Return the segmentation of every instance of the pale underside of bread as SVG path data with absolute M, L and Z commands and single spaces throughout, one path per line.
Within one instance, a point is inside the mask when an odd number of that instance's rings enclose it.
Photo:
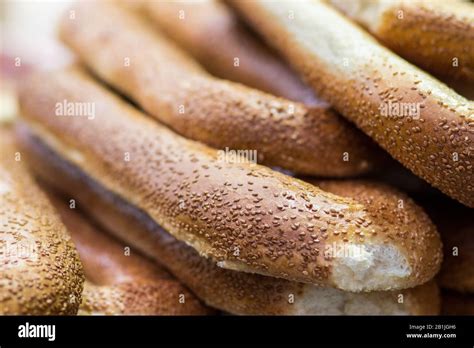
M 201 305 L 194 295 L 169 274 L 166 270 L 150 260 L 138 254 L 127 252 L 125 246 L 95 226 L 77 211 L 75 200 L 71 208 L 71 200 L 63 198 L 46 185 L 42 185 L 48 193 L 49 199 L 60 215 L 63 222 L 67 228 L 79 253 L 80 258 L 83 265 L 86 281 L 78 314 L 131 315 L 194 315 L 211 313 L 205 307 Z
M 434 281 L 414 288 L 400 291 L 353 293 L 330 288 L 322 288 L 307 284 L 292 282 L 281 279 L 223 269 L 216 266 L 213 262 L 200 256 L 193 248 L 177 240 L 156 224 L 151 217 L 104 188 L 71 163 L 59 157 L 53 150 L 27 130 L 23 129 L 19 133 L 23 151 L 27 154 L 29 163 L 37 175 L 50 183 L 70 197 L 77 200 L 79 208 L 84 210 L 110 232 L 127 243 L 133 252 L 139 250 L 166 267 L 198 296 L 209 305 L 233 314 L 262 315 L 278 314 L 283 315 L 338 315 L 363 314 L 374 315 L 380 314 L 391 315 L 401 314 L 416 315 L 430 315 L 439 313 L 439 293 Z
M 460 1 L 426 0 L 394 0 L 357 0 L 353 1 L 337 0 L 329 1 L 345 14 L 362 25 L 392 50 L 413 63 L 435 74 L 474 81 L 474 31 L 474 5 Z
M 33 77 L 19 93 L 23 117 L 42 138 L 65 158 L 73 162 L 108 189 L 121 196 L 148 213 L 161 225 L 178 239 L 186 241 L 203 255 L 209 257 L 224 267 L 305 282 L 338 287 L 345 290 L 384 290 L 410 287 L 424 283 L 434 276 L 441 261 L 441 243 L 434 227 L 420 208 L 407 199 L 403 209 L 393 209 L 393 202 L 406 197 L 390 194 L 390 209 L 382 204 L 367 206 L 352 199 L 334 195 L 304 182 L 276 172 L 262 166 L 223 161 L 219 159 L 215 150 L 180 137 L 149 119 L 78 71 L 66 70 L 48 74 L 46 86 L 42 76 Z M 54 115 L 56 100 L 94 101 L 97 109 L 94 120 L 78 117 L 59 117 Z M 335 245 L 361 250 L 362 256 L 342 258 L 324 253 L 325 249 Z M 346 278 L 353 270 L 359 276 Z
M 257 161 L 267 165 L 281 167 L 302 174 L 337 177 L 352 176 L 368 172 L 383 161 L 383 155 L 369 139 L 341 117 L 325 106 L 308 107 L 300 103 L 276 97 L 240 84 L 212 77 L 175 45 L 134 14 L 108 2 L 96 2 L 92 4 L 80 3 L 74 5 L 75 19 L 64 16 L 61 27 L 61 38 L 95 74 L 138 104 L 151 115 L 185 137 L 200 141 L 218 149 L 244 150 L 257 152 Z
M 278 49 L 307 82 L 340 113 L 352 121 L 406 167 L 446 194 L 468 206 L 474 207 L 473 147 L 474 139 L 474 103 L 455 93 L 445 85 L 386 49 L 373 38 L 328 5 L 316 0 L 312 1 L 278 2 L 252 1 L 232 1 L 232 5 L 237 8 L 244 16 L 265 38 L 268 43 Z M 393 111 L 393 105 L 400 108 L 407 105 L 417 109 L 411 113 L 407 111 Z
M 26 168 L 24 160 L 9 131 L 0 127 L 0 315 L 53 315 L 66 314 L 71 315 L 76 313 L 80 302 L 83 283 L 82 268 L 75 248 L 59 218 L 45 196 L 36 185 Z

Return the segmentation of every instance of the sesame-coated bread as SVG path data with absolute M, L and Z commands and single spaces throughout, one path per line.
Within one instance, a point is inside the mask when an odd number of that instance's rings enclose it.
M 69 11 L 63 18 L 61 28 L 61 38 L 95 74 L 133 100 L 154 117 L 187 138 L 193 139 L 222 150 L 257 152 L 252 159 L 270 166 L 275 166 L 310 175 L 343 177 L 361 174 L 369 171 L 382 162 L 382 154 L 372 142 L 351 125 L 325 106 L 308 107 L 302 104 L 273 96 L 229 81 L 214 78 L 176 46 L 131 12 L 110 2 L 99 2 L 89 3 L 81 2 L 72 6 L 76 17 L 69 19 Z
M 474 143 L 474 103 L 460 96 L 440 82 L 383 47 L 372 37 L 328 5 L 316 0 L 310 1 L 232 1 L 232 5 L 242 13 L 266 39 L 268 43 L 277 48 L 314 89 L 338 111 L 353 122 L 395 158 L 412 171 L 446 194 L 468 206 L 474 207 L 473 147 Z
M 215 76 L 240 83 L 272 94 L 309 105 L 320 105 L 324 102 L 316 97 L 312 89 L 303 83 L 289 67 L 242 24 L 231 10 L 220 1 L 216 0 L 209 1 L 182 1 L 178 2 L 166 1 L 141 1 L 142 12 L 148 15 L 153 23 L 184 50 Z M 133 1 L 134 5 L 141 2 Z
M 9 131 L 0 126 L 0 315 L 44 315 L 75 314 L 80 303 L 84 277 L 77 252 L 63 224 L 46 197 L 37 186 L 27 170 L 21 153 Z
M 168 272 L 151 261 L 133 251 L 127 250 L 126 246 L 109 236 L 86 220 L 82 214 L 70 208 L 71 200 L 60 197 L 49 189 L 49 198 L 59 213 L 70 234 L 77 249 L 83 265 L 86 278 L 79 314 L 96 314 L 117 315 L 124 314 L 147 315 L 197 315 L 210 313 L 188 290 L 175 279 L 170 276 Z
M 474 5 L 463 1 L 429 0 L 330 0 L 331 3 L 345 14 L 362 25 L 386 45 L 401 56 L 419 66 L 429 71 L 443 76 L 454 77 L 474 81 Z
M 74 69 L 34 76 L 20 90 L 20 104 L 22 116 L 34 132 L 63 157 L 76 165 L 106 188 L 144 211 L 179 240 L 185 241 L 202 255 L 210 258 L 225 268 L 357 291 L 407 288 L 424 283 L 434 276 L 441 262 L 441 244 L 435 228 L 419 208 L 403 196 L 390 192 L 375 197 L 370 205 L 326 192 L 314 186 L 259 165 L 221 159 L 217 151 L 195 142 L 183 138 L 150 119 L 102 87 L 82 72 Z M 76 103 L 93 103 L 95 109 L 94 118 L 55 115 L 58 101 L 66 100 Z M 327 246 L 342 246 L 362 253 L 362 257 L 352 255 L 344 258 L 325 255 L 324 251 Z M 401 200 L 406 202 L 393 219 L 388 219 L 386 210 Z
M 438 314 L 440 304 L 438 289 L 433 281 L 417 287 L 399 291 L 351 293 L 331 288 L 321 288 L 313 285 L 287 281 L 282 279 L 222 269 L 210 260 L 202 257 L 191 247 L 177 240 L 159 226 L 150 216 L 104 188 L 74 165 L 61 157 L 42 141 L 24 128 L 18 133 L 29 163 L 37 175 L 75 199 L 79 206 L 109 231 L 129 244 L 133 253 L 136 248 L 166 267 L 198 296 L 209 305 L 233 314 L 268 315 L 274 314 L 287 315 L 299 314 L 304 315 L 381 314 L 390 315 L 396 314 L 425 315 Z M 352 186 L 357 187 L 360 183 L 354 182 Z
M 410 236 L 404 230 L 406 226 L 411 225 L 410 221 L 418 220 L 423 221 L 423 225 L 431 223 L 429 217 L 422 208 L 416 205 L 414 201 L 404 194 L 396 189 L 381 183 L 362 180 L 348 180 L 332 181 L 310 180 L 309 182 L 314 184 L 323 190 L 344 197 L 349 197 L 364 205 L 370 214 L 392 225 L 401 227 L 397 233 L 406 238 L 406 246 L 410 245 L 411 250 L 408 255 L 409 258 L 423 260 L 424 256 L 433 252 L 440 261 L 442 259 L 441 250 L 433 248 L 433 245 L 425 239 L 424 234 L 420 229 L 411 231 Z M 437 234 L 436 228 L 432 225 L 432 232 Z M 425 245 L 425 249 L 422 252 L 419 245 Z M 421 271 L 421 267 L 419 270 L 413 270 L 415 273 Z M 360 276 L 359 273 L 354 276 Z
M 84 285 L 83 300 L 79 309 L 78 315 L 175 315 L 179 316 L 188 315 L 210 315 L 214 310 L 209 310 L 203 305 L 199 303 L 195 296 L 187 290 L 175 280 L 168 280 L 162 279 L 159 281 L 142 281 L 135 283 L 130 282 L 105 285 L 96 285 L 90 282 L 86 281 Z M 185 302 L 179 303 L 180 299 Z M 178 294 L 177 291 L 184 291 Z

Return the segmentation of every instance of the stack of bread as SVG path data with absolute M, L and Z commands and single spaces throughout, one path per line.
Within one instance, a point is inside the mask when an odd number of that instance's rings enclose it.
M 110 1 L 74 4 L 60 21 L 60 38 L 77 55 L 79 65 L 32 76 L 19 90 L 20 117 L 15 126 L 16 144 L 3 129 L 0 166 L 1 240 L 5 244 L 27 242 L 37 246 L 40 260 L 10 256 L 0 265 L 8 271 L 0 284 L 0 309 L 1 313 L 190 314 L 211 314 L 217 311 L 246 315 L 313 315 L 379 314 L 432 315 L 440 313 L 440 294 L 435 277 L 442 266 L 439 284 L 455 291 L 474 292 L 472 210 L 474 206 L 473 162 L 474 152 L 474 103 L 428 74 L 456 69 L 455 80 L 473 80 L 474 11 L 471 5 L 456 2 L 447 7 L 437 2 L 374 1 L 367 7 L 365 1 L 232 1 L 225 2 Z M 395 160 L 460 204 L 449 212 L 445 207 L 455 205 L 434 194 L 446 218 L 431 214 L 446 241 L 443 266 L 443 246 L 437 228 L 421 205 L 400 190 L 377 179 L 377 172 L 400 170 Z M 400 115 L 384 114 L 400 104 L 416 105 L 416 114 Z M 427 17 L 448 27 L 439 37 L 435 26 L 419 27 Z M 30 170 L 50 196 L 49 202 L 26 171 Z M 463 213 L 463 227 L 458 229 L 450 220 Z M 446 68 L 446 57 L 459 57 L 458 65 Z M 404 13 L 406 21 L 393 22 L 392 14 Z M 443 55 L 430 46 L 439 39 Z M 378 41 L 347 17 L 366 27 Z M 38 289 L 25 285 L 35 279 Z M 463 296 L 450 293 L 454 302 Z M 52 205 L 60 212 L 62 223 Z

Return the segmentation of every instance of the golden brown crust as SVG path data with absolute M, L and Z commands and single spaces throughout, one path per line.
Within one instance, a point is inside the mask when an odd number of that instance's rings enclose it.
M 86 220 L 84 216 L 70 208 L 70 200 L 61 198 L 49 190 L 49 198 L 59 213 L 71 236 L 77 248 L 84 268 L 84 272 L 87 280 L 82 296 L 82 302 L 79 310 L 79 314 L 132 315 L 199 315 L 211 313 L 183 286 L 176 280 L 171 277 L 167 271 L 133 251 L 126 250 L 124 246 L 95 227 Z
M 0 127 L 0 294 L 0 314 L 44 315 L 75 314 L 81 301 L 83 279 L 82 268 L 75 248 L 59 218 L 45 196 L 36 185 L 26 169 L 22 156 L 11 135 L 8 131 Z
M 460 1 L 430 0 L 396 0 L 392 1 L 380 0 L 359 0 L 353 1 L 334 0 L 330 2 L 350 17 L 360 23 L 392 50 L 406 59 L 423 68 L 439 75 L 464 79 L 474 81 L 474 18 L 474 5 Z
M 410 198 L 396 189 L 384 184 L 370 181 L 360 180 L 320 181 L 322 180 L 309 180 L 309 182 L 314 184 L 323 190 L 344 197 L 348 197 L 367 207 L 367 212 L 375 220 L 384 221 L 393 226 L 400 226 L 397 233 L 405 239 L 406 253 L 406 258 L 411 259 L 410 264 L 419 264 L 420 268 L 412 270 L 416 273 L 421 272 L 426 265 L 422 266 L 424 257 L 430 253 L 434 253 L 438 259 L 437 264 L 441 264 L 442 256 L 439 247 L 439 239 L 434 243 L 432 236 L 437 235 L 437 231 L 425 211 Z M 426 234 L 425 227 L 430 225 L 430 234 Z M 416 226 L 419 225 L 408 231 L 405 226 Z
M 334 106 L 337 111 L 351 120 L 405 166 L 443 192 L 470 207 L 474 207 L 473 145 L 474 141 L 474 104 L 454 92 L 441 83 L 384 48 L 371 37 L 327 5 L 315 0 L 291 2 L 232 1 L 233 5 L 265 36 L 268 42 L 279 50 L 317 92 Z
M 62 159 L 37 138 L 24 129 L 19 132 L 19 137 L 30 164 L 38 175 L 76 199 L 95 219 L 118 237 L 128 242 L 165 266 L 207 304 L 234 314 L 256 314 L 260 315 L 281 314 L 285 315 L 298 314 L 334 314 L 387 314 L 433 315 L 439 313 L 439 299 L 438 290 L 435 283 L 431 282 L 412 289 L 387 292 L 351 293 L 329 288 L 318 288 L 312 285 L 286 281 L 280 279 L 222 269 L 209 260 L 200 257 L 198 253 L 184 243 L 178 241 L 156 224 L 147 214 L 132 206 L 119 197 L 106 190 L 75 166 Z
M 83 295 L 83 301 L 79 309 L 79 315 L 192 315 L 207 315 L 213 313 L 213 310 L 208 310 L 187 290 L 174 279 L 161 279 L 160 282 L 153 281 L 149 282 L 145 281 L 141 281 L 136 283 L 122 283 L 112 284 L 105 286 L 98 286 L 88 282 L 85 283 Z
M 142 1 L 142 12 L 149 16 L 167 36 L 171 38 L 215 76 L 238 82 L 265 92 L 309 105 L 320 105 L 324 102 L 316 98 L 312 89 L 305 85 L 290 68 L 251 33 L 221 1 L 213 0 L 203 2 L 189 1 L 177 2 L 165 1 Z M 233 63 L 237 57 L 239 64 L 237 68 Z
M 239 84 L 213 78 L 176 47 L 137 17 L 121 8 L 105 2 L 97 2 L 92 5 L 86 2 L 74 5 L 75 19 L 63 18 L 61 29 L 61 37 L 98 76 L 137 102 L 141 107 L 159 120 L 186 137 L 203 142 L 218 149 L 256 151 L 259 162 L 311 175 L 341 177 L 361 174 L 371 170 L 380 160 L 381 154 L 372 142 L 339 116 L 324 106 L 307 107 L 302 104 L 275 97 Z
M 49 199 L 59 214 L 69 233 L 79 253 L 87 280 L 95 284 L 102 285 L 123 282 L 131 282 L 139 280 L 153 280 L 172 279 L 166 271 L 149 260 L 139 255 L 126 250 L 126 246 L 105 233 L 88 221 L 84 215 L 76 210 L 81 210 L 82 205 L 71 198 L 62 197 L 51 189 L 50 185 L 42 184 L 43 188 L 48 194 Z M 74 209 L 70 208 L 73 203 Z
M 440 261 L 440 241 L 431 224 L 424 219 L 416 217 L 416 211 L 406 211 L 409 217 L 406 225 L 396 225 L 368 212 L 367 207 L 353 200 L 333 195 L 301 181 L 260 166 L 230 162 L 220 159 L 217 151 L 183 138 L 150 120 L 80 72 L 66 70 L 32 78 L 20 92 L 20 103 L 23 117 L 42 138 L 65 158 L 73 162 L 108 189 L 123 197 L 146 212 L 178 239 L 186 241 L 201 253 L 210 257 L 224 267 L 300 281 L 342 287 L 351 286 L 336 280 L 333 271 L 334 259 L 321 253 L 326 244 L 345 243 L 379 248 L 386 245 L 402 255 L 417 255 L 403 261 L 396 257 L 394 262 L 406 263 L 407 272 L 402 276 L 383 280 L 367 279 L 352 290 L 367 290 L 411 287 L 426 282 L 437 272 Z M 55 116 L 57 100 L 95 103 L 97 111 L 93 120 L 77 116 Z M 416 244 L 415 237 L 433 248 L 425 255 L 426 245 Z

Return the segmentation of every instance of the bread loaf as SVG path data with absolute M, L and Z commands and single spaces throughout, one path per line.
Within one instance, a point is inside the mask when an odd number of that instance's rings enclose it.
M 18 133 L 24 151 L 28 156 L 28 161 L 37 175 L 75 199 L 77 204 L 107 229 L 131 246 L 132 252 L 138 249 L 166 267 L 198 296 L 209 305 L 233 314 L 256 315 L 348 315 L 378 314 L 389 315 L 399 314 L 420 315 L 439 314 L 440 301 L 437 286 L 433 281 L 415 288 L 398 291 L 385 291 L 353 293 L 254 274 L 222 269 L 210 260 L 202 257 L 191 247 L 173 237 L 158 225 L 149 215 L 103 187 L 77 167 L 60 156 L 26 128 L 21 128 Z M 354 182 L 345 184 L 354 188 L 354 193 L 378 190 L 363 183 Z M 326 181 L 326 187 L 331 188 L 330 183 Z M 337 187 L 338 183 L 333 183 L 332 187 Z
M 353 1 L 339 0 L 330 0 L 331 4 L 362 25 L 392 50 L 401 56 L 419 66 L 438 75 L 457 78 L 474 82 L 474 5 L 466 2 L 454 0 L 450 1 L 436 0 L 357 0 Z
M 394 54 L 327 4 L 317 0 L 305 0 L 296 2 L 248 1 L 229 1 L 265 37 L 269 44 L 277 48 L 314 89 L 345 117 L 352 121 L 406 167 L 446 194 L 470 207 L 474 207 L 473 147 L 474 141 L 474 104 L 456 93 L 439 81 Z
M 37 186 L 33 179 L 27 171 L 22 154 L 9 131 L 0 126 L 0 295 L 0 315 L 71 315 L 76 313 L 81 300 L 81 294 L 84 280 L 81 266 L 76 249 L 69 237 L 63 224 L 44 194 Z
M 338 115 L 324 106 L 308 107 L 302 104 L 280 98 L 234 83 L 212 77 L 175 45 L 133 14 L 109 2 L 77 3 L 72 8 L 76 16 L 72 21 L 68 15 L 63 18 L 61 28 L 61 38 L 96 75 L 133 100 L 154 117 L 182 135 L 227 152 L 248 152 L 252 154 L 252 161 L 310 175 L 343 177 L 356 175 L 370 171 L 378 164 L 383 163 L 382 155 L 372 143 Z
M 424 212 L 410 200 L 406 200 L 403 209 L 380 210 L 384 203 L 368 205 L 355 200 L 331 194 L 311 185 L 261 166 L 219 158 L 217 151 L 179 136 L 149 119 L 80 72 L 67 70 L 32 78 L 19 93 L 22 116 L 32 130 L 66 159 L 72 162 L 108 189 L 144 211 L 179 240 L 184 240 L 203 256 L 210 258 L 225 268 L 335 287 L 345 290 L 385 290 L 411 287 L 429 281 L 438 270 L 441 260 L 441 244 L 436 230 Z M 94 118 L 55 116 L 58 99 L 79 103 L 93 102 L 96 109 Z M 336 258 L 323 255 L 324 247 L 340 245 L 363 252 L 363 257 Z M 388 192 L 383 199 L 398 202 L 406 197 Z

